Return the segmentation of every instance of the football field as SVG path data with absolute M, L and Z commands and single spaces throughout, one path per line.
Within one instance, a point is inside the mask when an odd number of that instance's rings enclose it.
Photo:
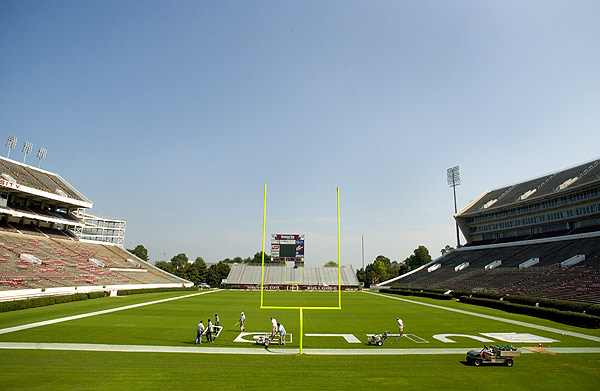
M 589 330 L 544 320 L 456 302 L 413 297 L 407 298 L 364 292 L 343 292 L 341 310 L 303 310 L 303 354 L 299 356 L 300 318 L 298 310 L 260 309 L 260 292 L 218 290 L 194 293 L 184 292 L 146 294 L 81 301 L 0 314 L 0 367 L 3 389 L 135 389 L 172 388 L 263 389 L 267 388 L 288 389 L 326 388 L 341 389 L 405 387 L 412 389 L 451 389 L 484 386 L 489 389 L 557 389 L 572 384 L 591 388 L 600 382 L 600 330 Z M 481 348 L 486 344 L 514 345 L 523 352 L 512 368 L 501 366 L 472 367 L 465 364 L 466 351 Z M 290 306 L 327 306 L 337 299 L 337 292 L 265 292 L 265 303 Z M 253 335 L 270 332 L 270 316 L 283 324 L 293 340 L 284 346 L 271 345 L 267 348 L 253 343 Z M 219 314 L 222 331 L 214 343 L 194 344 L 197 322 L 214 318 L 215 313 Z M 387 331 L 393 334 L 398 332 L 396 320 L 399 316 L 405 321 L 404 337 L 389 337 L 381 347 L 367 345 L 368 335 Z M 236 324 L 242 311 L 246 313 L 246 329 L 243 334 Z M 541 342 L 545 353 L 531 353 L 526 347 L 538 347 Z

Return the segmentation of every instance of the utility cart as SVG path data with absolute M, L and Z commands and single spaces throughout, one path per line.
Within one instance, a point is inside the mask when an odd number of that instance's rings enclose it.
M 513 366 L 513 358 L 520 356 L 521 351 L 510 345 L 492 345 L 488 348 L 485 344 L 483 349 L 479 351 L 471 350 L 467 354 L 467 363 L 471 365 L 480 366 L 484 364 L 502 364 L 511 367 Z

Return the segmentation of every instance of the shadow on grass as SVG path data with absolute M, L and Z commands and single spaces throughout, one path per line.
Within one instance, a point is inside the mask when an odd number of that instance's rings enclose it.
M 163 339 L 156 338 L 142 337 L 135 337 L 135 339 L 142 340 L 159 341 L 173 343 L 180 343 L 183 341 L 179 340 Z M 192 342 L 185 342 L 183 343 L 190 344 L 194 344 L 193 340 Z

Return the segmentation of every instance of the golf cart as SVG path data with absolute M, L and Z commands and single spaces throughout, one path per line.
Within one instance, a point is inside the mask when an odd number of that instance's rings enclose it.
M 488 348 L 486 345 L 481 351 L 471 350 L 467 353 L 466 359 L 468 364 L 478 366 L 485 364 L 502 364 L 512 368 L 513 364 L 513 357 L 519 357 L 521 352 L 514 347 L 509 345 L 492 345 Z

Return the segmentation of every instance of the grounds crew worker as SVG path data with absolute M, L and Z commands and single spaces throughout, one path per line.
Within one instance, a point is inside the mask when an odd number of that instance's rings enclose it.
M 397 322 L 398 324 L 400 337 L 402 337 L 403 333 L 403 329 L 404 325 L 402 319 L 398 318 L 397 317 Z
M 285 345 L 285 339 L 286 331 L 283 325 L 279 323 L 277 323 L 280 338 L 279 339 L 279 344 L 281 345 Z

